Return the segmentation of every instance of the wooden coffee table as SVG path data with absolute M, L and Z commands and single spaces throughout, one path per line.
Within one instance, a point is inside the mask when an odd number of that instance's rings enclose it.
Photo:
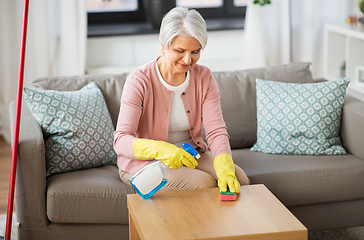
M 161 191 L 157 193 L 148 200 L 144 200 L 138 194 L 131 194 L 127 196 L 127 203 L 129 211 L 129 239 L 155 240 L 172 239 L 239 239 L 300 240 L 307 239 L 307 230 L 294 216 L 265 186 L 261 185 L 256 185 L 242 186 L 236 201 L 228 202 L 219 200 L 219 188 L 193 190 L 173 191 Z

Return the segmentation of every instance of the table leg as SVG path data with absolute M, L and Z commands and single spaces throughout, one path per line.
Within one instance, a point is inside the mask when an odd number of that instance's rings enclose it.
M 130 213 L 129 214 L 129 240 L 140 240 L 140 237 L 134 223 L 134 221 Z

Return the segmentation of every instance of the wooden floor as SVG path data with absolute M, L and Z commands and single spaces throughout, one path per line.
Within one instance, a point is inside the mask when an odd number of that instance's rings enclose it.
M 11 148 L 10 144 L 7 143 L 1 135 L 0 137 L 0 214 L 6 214 L 7 210 L 8 197 L 9 185 L 10 172 L 11 164 Z

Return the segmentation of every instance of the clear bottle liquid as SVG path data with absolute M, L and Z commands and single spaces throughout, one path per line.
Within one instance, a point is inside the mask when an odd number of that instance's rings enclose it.
M 139 195 L 144 199 L 148 199 L 154 194 L 167 184 L 170 168 L 168 167 L 159 160 L 155 160 L 145 166 L 133 175 L 129 180 L 131 184 Z
M 148 199 L 154 194 L 166 185 L 168 178 L 170 170 L 165 164 L 158 160 L 156 160 L 151 162 L 142 168 L 133 175 L 129 180 L 131 184 L 138 194 L 144 199 Z M 191 145 L 186 143 L 182 143 L 183 149 L 189 153 L 197 159 L 201 156 L 198 153 Z

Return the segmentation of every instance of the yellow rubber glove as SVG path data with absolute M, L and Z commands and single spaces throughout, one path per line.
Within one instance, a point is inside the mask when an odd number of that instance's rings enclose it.
M 136 159 L 141 160 L 152 160 L 154 159 L 159 160 L 167 166 L 171 168 L 176 169 L 184 165 L 194 170 L 198 163 L 194 158 L 194 157 L 184 150 L 172 144 L 162 141 L 158 141 L 138 138 L 133 141 L 133 151 Z
M 235 175 L 235 166 L 231 155 L 226 153 L 225 153 L 218 155 L 214 160 L 214 166 L 218 179 L 218 185 L 220 189 L 221 192 L 225 192 L 227 191 L 227 187 L 229 187 L 230 192 L 234 192 L 239 193 L 240 191 L 240 184 L 237 179 Z

